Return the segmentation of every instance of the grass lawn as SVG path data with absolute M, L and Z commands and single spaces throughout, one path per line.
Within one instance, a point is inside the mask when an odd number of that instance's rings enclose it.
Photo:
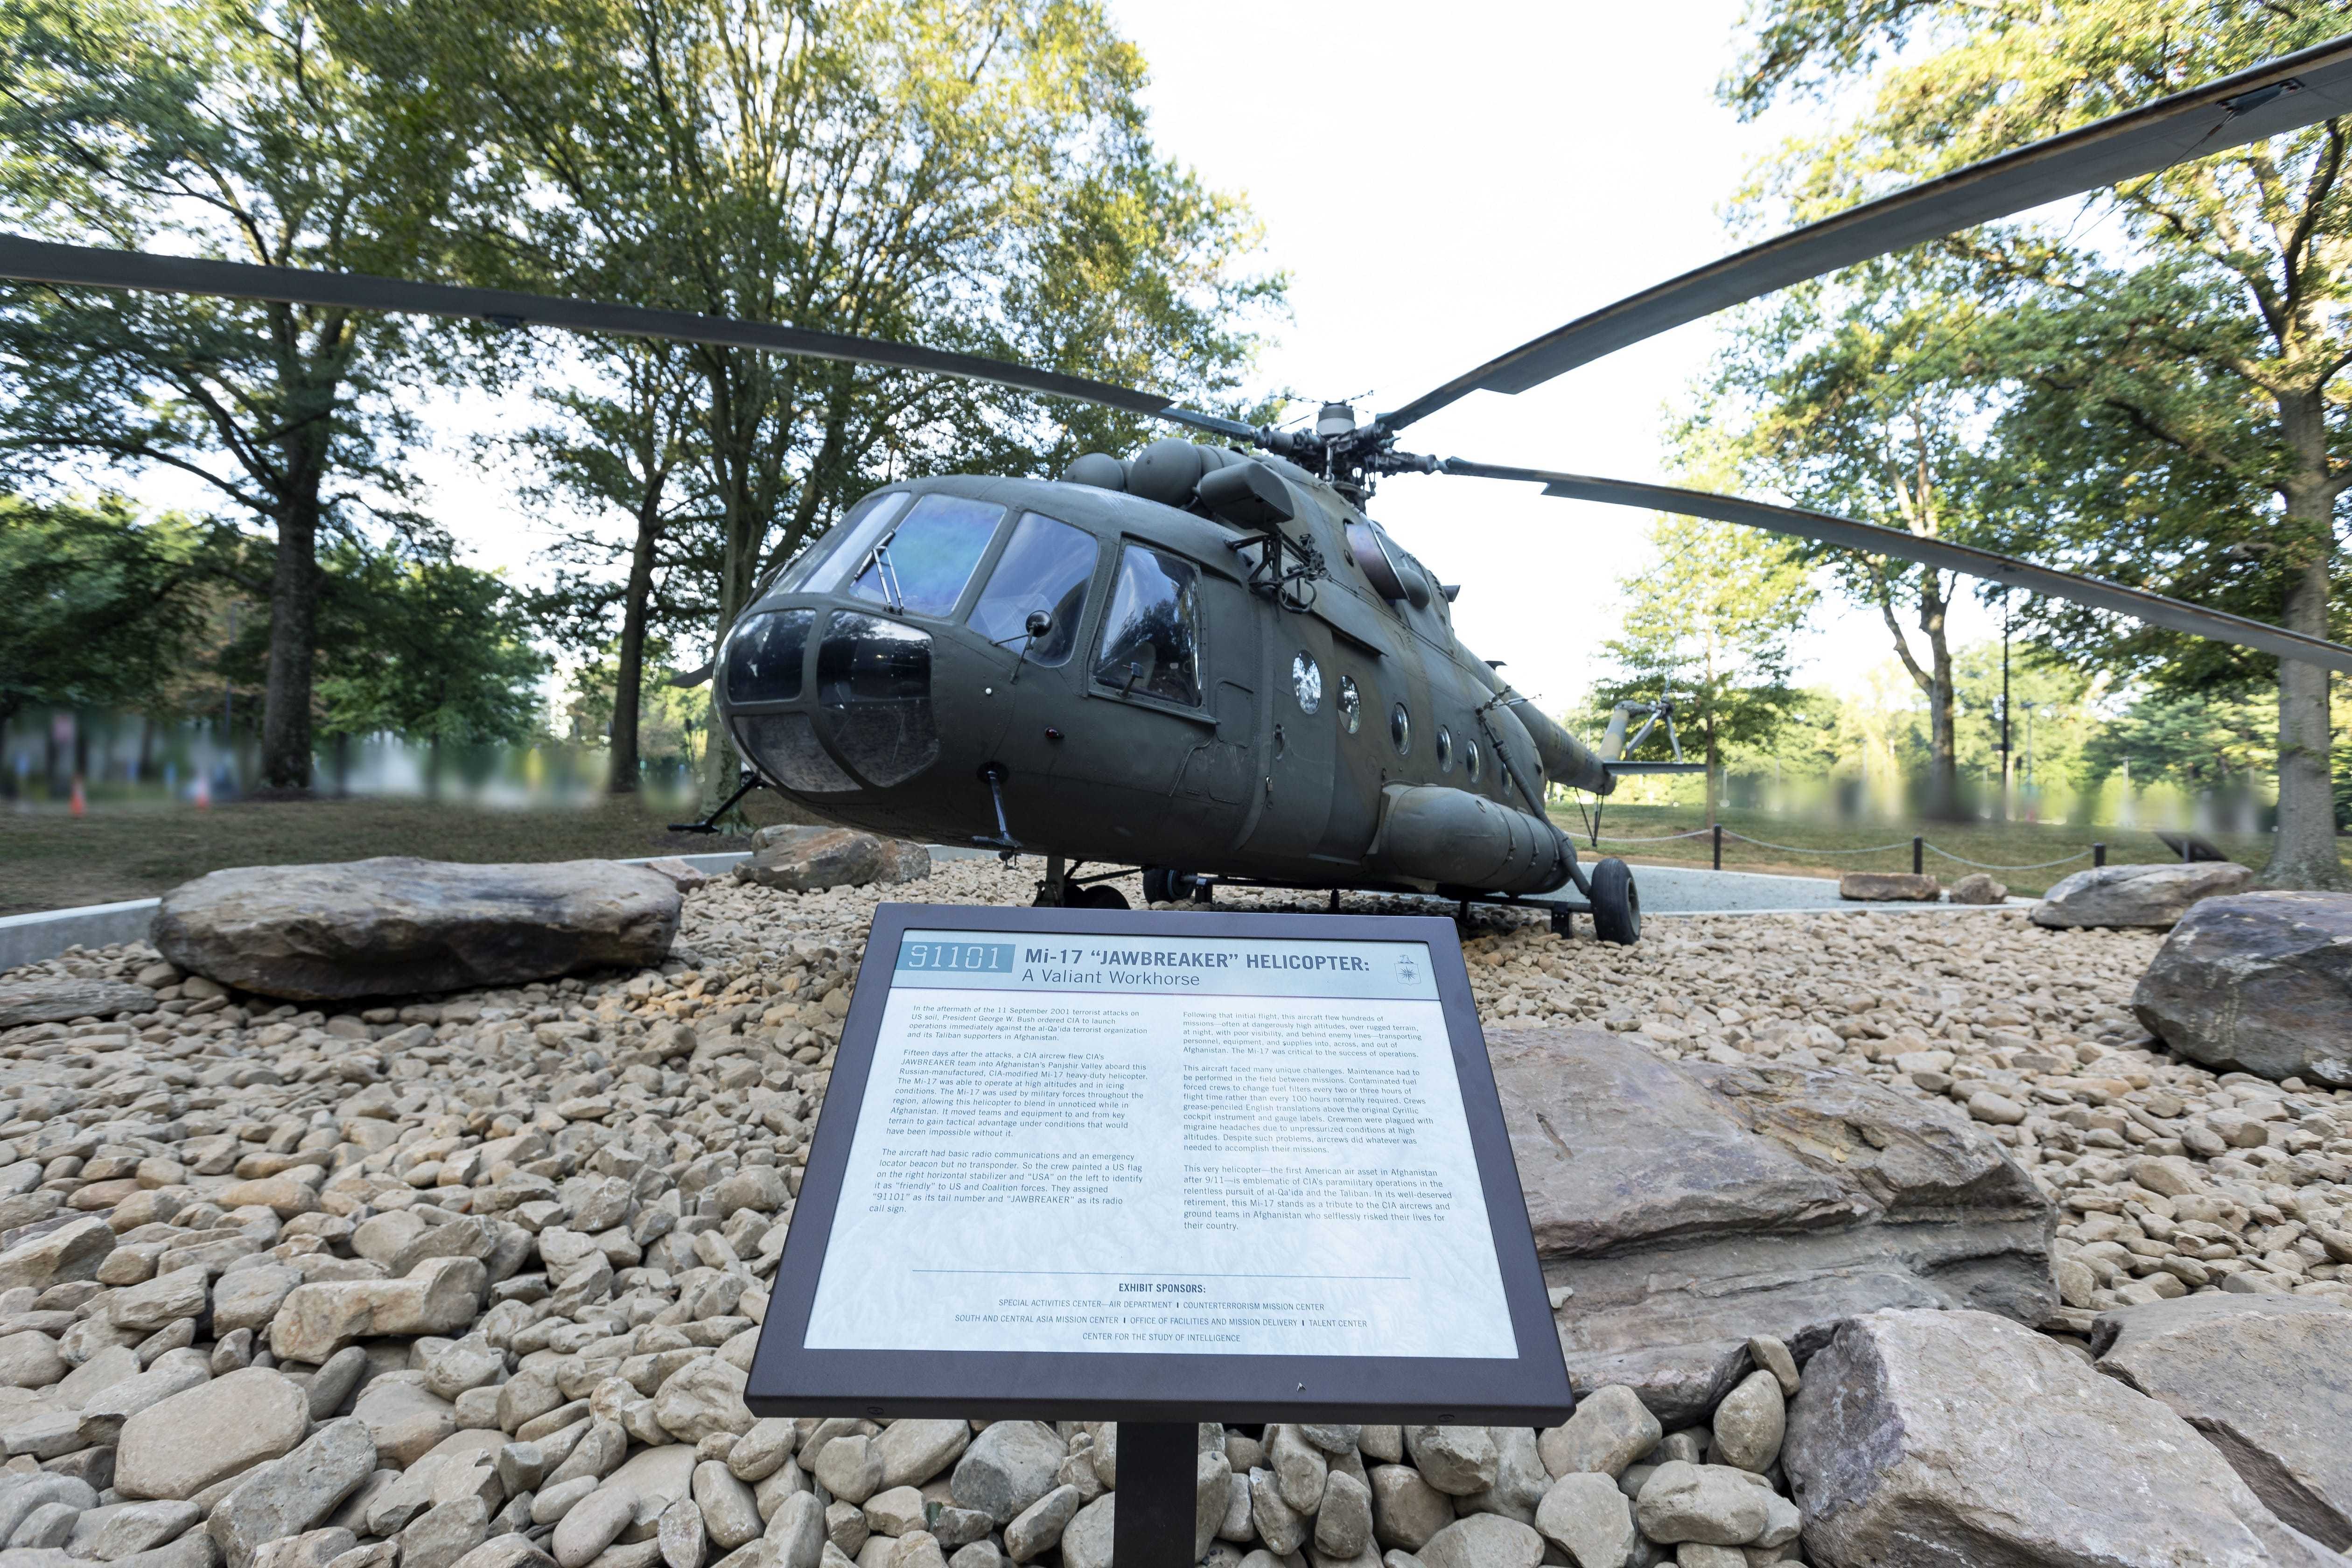
M 418 799 L 378 798 L 226 805 L 203 813 L 184 806 L 96 805 L 83 819 L 47 810 L 0 815 L 0 915 L 153 896 L 206 871 L 232 866 L 343 860 L 379 855 L 407 855 L 468 862 L 632 857 L 745 848 L 744 837 L 673 834 L 665 826 L 672 813 L 634 797 L 589 805 L 498 810 Z M 1877 853 L 1810 857 L 1725 838 L 1726 868 L 1832 877 L 1846 869 L 1908 870 L 1910 827 L 1885 823 L 1839 824 L 1734 811 L 1723 814 L 1726 829 L 1778 845 L 1821 850 L 1896 844 Z M 1927 826 L 1928 841 L 1969 859 L 2009 866 L 2058 859 L 2104 838 L 2113 863 L 2172 858 L 2152 834 L 2114 827 L 1971 823 Z M 1660 843 L 1621 843 L 1703 827 L 1700 807 L 1611 805 L 1604 814 L 1601 849 L 1636 863 L 1707 865 L 1710 847 L 1705 836 Z M 2033 894 L 2090 861 L 2086 857 L 2039 870 L 1995 872 L 2016 893 Z M 2269 852 L 2266 837 L 2213 835 L 2221 848 L 2258 868 Z M 755 793 L 741 807 L 756 826 L 785 819 L 775 796 Z M 1929 853 L 1927 868 L 1948 883 L 1972 869 Z M 1584 847 L 1582 824 L 1572 807 L 1553 816 Z
M 235 866 L 346 860 L 381 855 L 406 855 L 465 862 L 537 861 L 714 852 L 749 847 L 746 838 L 669 833 L 665 823 L 678 815 L 634 797 L 603 800 L 592 805 L 495 809 L 419 799 L 373 797 L 226 805 L 201 812 L 183 805 L 94 806 L 84 818 L 49 811 L 0 814 L 0 915 L 154 896 L 206 871 Z M 775 796 L 755 793 L 741 806 L 755 826 L 784 819 Z
M 1724 868 L 1833 878 L 1845 870 L 1909 871 L 1911 866 L 1909 839 L 1916 831 L 1949 854 L 1992 865 L 2026 866 L 2081 854 L 2064 864 L 1991 873 L 2017 895 L 2039 894 L 2064 876 L 2093 864 L 2085 851 L 2094 840 L 2106 843 L 2109 864 L 2170 860 L 2177 858 L 2151 832 L 2114 826 L 1979 822 L 1906 825 L 1897 823 L 1820 821 L 1733 810 L 1722 812 Z M 1653 806 L 1610 805 L 1602 816 L 1600 848 L 1590 850 L 1582 821 L 1573 806 L 1553 808 L 1553 820 L 1572 835 L 1586 856 L 1617 854 L 1633 864 L 1708 865 L 1712 845 L 1706 835 L 1658 843 L 1616 843 L 1705 828 L 1704 809 L 1697 805 Z M 2206 834 L 2219 848 L 2259 870 L 2269 856 L 2269 836 Z M 1928 850 L 1924 868 L 1948 884 L 1975 869 Z M 1897 846 L 1873 853 L 1796 854 L 1740 841 L 1733 833 L 1796 849 L 1848 851 L 1874 846 Z

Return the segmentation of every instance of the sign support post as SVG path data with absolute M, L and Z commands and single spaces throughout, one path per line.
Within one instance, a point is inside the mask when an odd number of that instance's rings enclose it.
M 1195 1423 L 1136 1422 L 1118 1424 L 1117 1505 L 1114 1510 L 1113 1568 L 1192 1568 L 1197 1503 L 1196 1490 L 1199 1426 Z

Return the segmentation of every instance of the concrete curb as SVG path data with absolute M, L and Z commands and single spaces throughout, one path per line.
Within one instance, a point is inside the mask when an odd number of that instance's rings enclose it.
M 0 917 L 0 972 L 45 961 L 76 946 L 97 948 L 145 939 L 160 900 L 146 899 Z M 1741 904 L 1736 900 L 1717 907 L 1654 907 L 1645 896 L 1644 918 L 1821 913 L 1955 914 L 2032 906 L 2040 900 L 2011 897 L 2005 905 L 1842 902 Z M 1823 879 L 1698 868 L 1636 867 L 1637 881 L 1669 868 L 1675 875 L 1657 880 L 1707 879 L 1724 891 L 1784 896 Z M 750 857 L 748 851 L 633 858 L 621 863 L 643 865 L 658 858 L 677 858 L 711 876 L 722 875 Z M 990 858 L 995 851 L 961 846 L 927 845 L 935 859 Z

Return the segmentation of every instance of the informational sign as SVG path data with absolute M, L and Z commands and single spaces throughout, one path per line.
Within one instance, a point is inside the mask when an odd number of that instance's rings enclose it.
M 1391 1376 L 1387 1409 L 1416 1385 L 1454 1385 L 1429 1399 L 1450 1416 L 1482 1404 L 1565 1410 L 1567 1387 L 1450 920 L 974 909 L 887 905 L 874 925 L 748 1394 L 756 1410 L 953 1408 L 980 1415 L 1036 1408 L 1056 1382 L 1089 1408 L 1164 1411 L 1190 1397 L 1255 1398 L 1359 1406 L 1377 1396 L 1360 1379 L 1373 1366 Z

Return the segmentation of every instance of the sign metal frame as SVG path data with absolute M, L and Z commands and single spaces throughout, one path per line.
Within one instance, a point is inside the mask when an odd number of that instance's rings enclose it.
M 1446 917 L 1155 911 L 883 903 L 873 920 L 745 1392 L 755 1415 L 1163 1422 L 1216 1420 L 1551 1426 L 1566 1419 L 1574 1403 L 1454 921 Z M 901 937 L 911 928 L 1034 935 L 1421 942 L 1428 947 L 1516 1349 L 1511 1358 L 1471 1358 L 1087 1352 L 810 1350 L 803 1343 L 866 1094 Z

